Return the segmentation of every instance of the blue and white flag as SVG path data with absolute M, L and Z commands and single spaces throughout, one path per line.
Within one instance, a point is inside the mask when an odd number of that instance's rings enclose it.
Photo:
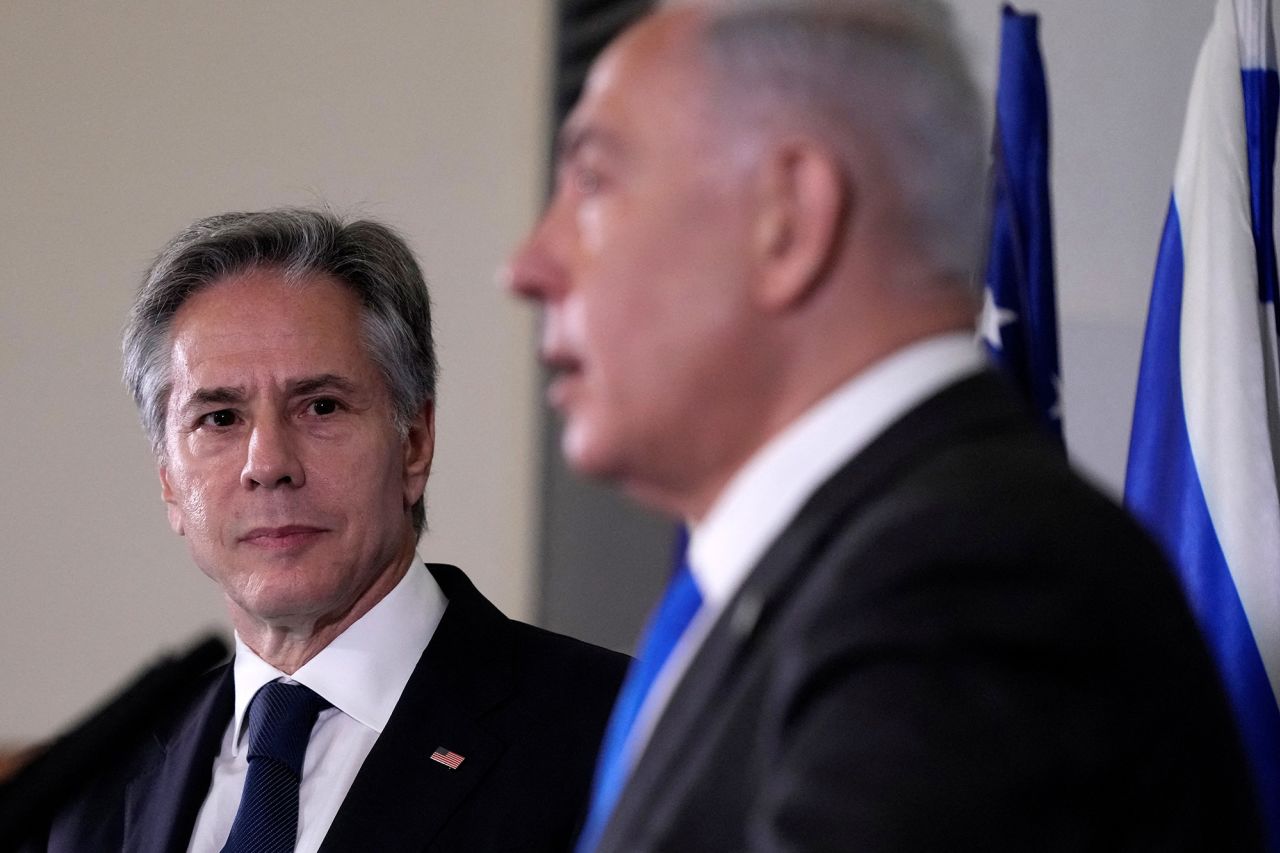
M 1038 45 L 1036 15 L 1020 14 L 1007 4 L 1002 11 L 1002 41 L 993 144 L 991 240 L 980 332 L 991 359 L 1009 375 L 1049 431 L 1062 441 L 1059 358 L 1054 287 L 1054 266 L 1049 181 L 1049 111 L 1044 72 Z
M 1220 0 L 1194 74 L 1170 205 L 1157 261 L 1137 393 L 1124 501 L 1163 545 L 1175 565 L 1227 687 L 1255 779 L 1271 849 L 1280 852 L 1280 700 L 1280 417 L 1277 362 L 1276 271 L 1273 228 L 1273 178 L 1278 90 L 1269 0 Z

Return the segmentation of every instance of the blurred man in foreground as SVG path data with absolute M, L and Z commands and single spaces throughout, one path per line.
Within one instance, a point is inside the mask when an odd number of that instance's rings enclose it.
M 1156 550 L 1121 511 L 1075 476 L 978 356 L 972 336 L 985 126 L 945 8 L 929 1 L 672 3 L 625 33 L 600 58 L 561 133 L 556 196 L 507 269 L 512 289 L 543 308 L 542 357 L 556 375 L 548 394 L 565 419 L 561 449 L 576 470 L 606 479 L 691 526 L 689 566 L 674 575 L 610 721 L 580 851 L 981 850 L 1244 850 L 1257 844 L 1250 794 L 1223 697 L 1179 590 Z
M 186 538 L 195 563 L 222 588 L 236 633 L 235 663 L 212 672 L 198 699 L 163 723 L 126 765 L 97 780 L 57 818 L 42 848 L 54 851 L 413 851 L 564 850 L 581 823 L 595 750 L 624 665 L 622 656 L 506 619 L 454 566 L 424 564 L 414 551 L 425 521 L 424 494 L 434 452 L 435 361 L 427 287 L 406 244 L 385 226 L 303 209 L 216 216 L 197 222 L 160 252 L 139 293 L 124 337 L 125 374 L 157 456 L 162 493 L 174 531 Z

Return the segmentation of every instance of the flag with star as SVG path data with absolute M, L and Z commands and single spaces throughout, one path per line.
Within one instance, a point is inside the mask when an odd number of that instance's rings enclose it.
M 979 330 L 991 359 L 1009 375 L 1046 428 L 1062 442 L 1062 422 L 1049 179 L 1049 111 L 1044 72 L 1038 44 L 1038 20 L 1035 15 L 1019 13 L 1007 4 L 1002 11 L 1001 52 L 993 142 L 991 235 L 985 292 Z
M 1253 773 L 1271 852 L 1280 853 L 1280 488 L 1280 422 L 1273 195 L 1278 89 L 1270 0 L 1220 0 L 1194 72 L 1164 231 L 1159 245 L 1136 397 L 1124 501 L 1158 539 L 1175 565 L 1227 689 Z

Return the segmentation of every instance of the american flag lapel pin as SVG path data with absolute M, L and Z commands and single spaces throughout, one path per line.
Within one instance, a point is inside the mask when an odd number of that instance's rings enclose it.
M 432 760 L 444 765 L 452 770 L 456 770 L 464 760 L 464 756 L 457 753 L 442 746 L 436 748 L 430 757 Z

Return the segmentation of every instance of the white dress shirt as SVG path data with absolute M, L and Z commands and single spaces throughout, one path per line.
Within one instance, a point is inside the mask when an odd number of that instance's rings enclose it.
M 946 386 L 980 370 L 986 363 L 971 332 L 941 334 L 908 346 L 879 361 L 814 405 L 755 453 L 730 481 L 701 522 L 691 528 L 688 559 L 704 603 L 671 653 L 650 690 L 632 728 L 625 751 L 630 763 L 639 754 L 689 663 L 729 601 L 741 587 L 753 567 L 820 486 L 906 412 Z
M 360 768 L 389 719 L 402 692 L 443 615 L 448 601 L 421 560 L 416 557 L 403 579 L 386 596 L 290 677 L 266 663 L 237 637 L 234 665 L 234 714 L 213 767 L 211 788 L 199 813 L 188 848 L 189 853 L 218 853 L 226 843 L 241 797 L 247 771 L 247 743 L 243 739 L 247 707 L 259 688 L 279 678 L 305 685 L 334 706 L 321 712 L 313 729 L 304 759 L 296 852 L 314 853 L 319 847 Z

